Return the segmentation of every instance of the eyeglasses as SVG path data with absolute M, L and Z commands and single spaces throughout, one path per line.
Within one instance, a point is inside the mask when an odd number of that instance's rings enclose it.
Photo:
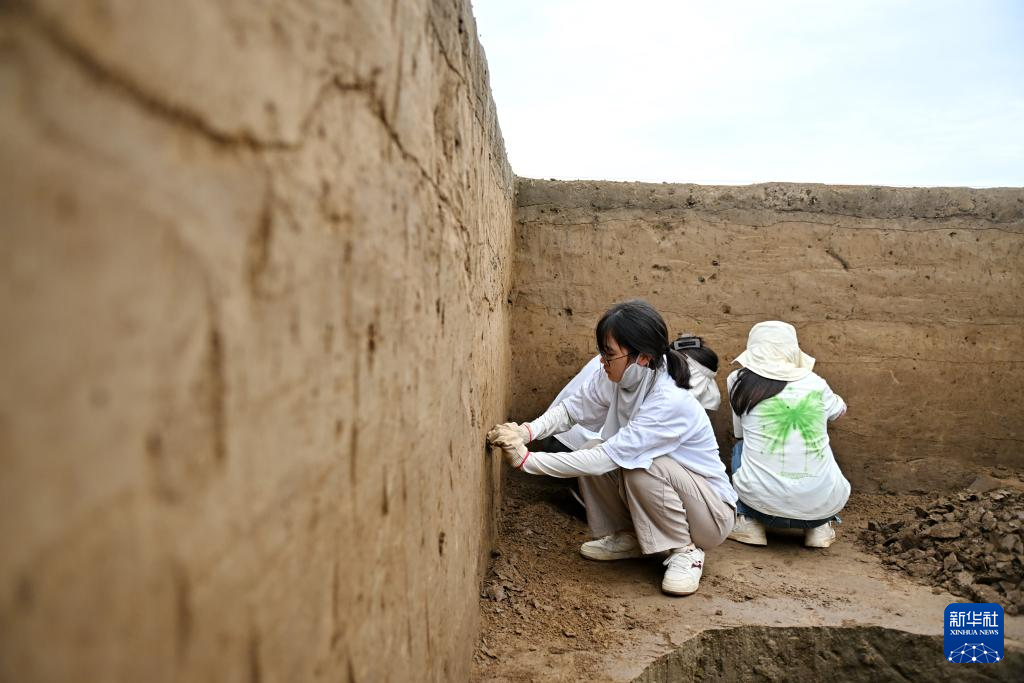
M 631 355 L 627 353 L 621 355 L 609 358 L 603 354 L 600 354 L 601 362 L 606 365 L 608 365 L 617 360 Z

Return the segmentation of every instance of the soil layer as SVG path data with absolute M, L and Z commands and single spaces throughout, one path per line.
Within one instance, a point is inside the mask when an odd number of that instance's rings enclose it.
M 942 637 L 920 635 L 876 627 L 834 628 L 830 627 L 776 628 L 757 626 L 744 627 L 707 631 L 651 665 L 636 679 L 634 683 L 660 683 L 672 681 L 731 681 L 809 683 L 832 680 L 848 683 L 869 683 L 919 681 L 939 682 L 944 681 L 1019 681 L 1024 672 L 1024 652 L 1012 652 L 998 665 L 952 665 L 935 653 L 943 648 Z

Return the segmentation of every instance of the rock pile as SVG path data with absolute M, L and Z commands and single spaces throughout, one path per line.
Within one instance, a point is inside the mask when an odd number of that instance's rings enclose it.
M 917 506 L 912 517 L 889 522 L 872 520 L 861 534 L 861 541 L 872 551 L 885 556 L 884 563 L 900 568 L 916 578 L 973 601 L 998 603 L 1011 615 L 1024 612 L 1024 492 L 999 489 L 986 492 L 965 492 L 939 499 L 927 508 Z

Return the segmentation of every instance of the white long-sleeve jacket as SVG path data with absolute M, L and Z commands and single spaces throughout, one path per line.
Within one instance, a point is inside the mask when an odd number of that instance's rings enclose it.
M 703 407 L 691 393 L 678 387 L 665 370 L 661 369 L 651 390 L 642 403 L 638 413 L 616 433 L 602 443 L 567 453 L 530 453 L 523 465 L 525 472 L 561 477 L 599 475 L 620 467 L 628 469 L 647 469 L 655 457 L 668 455 L 685 467 L 704 477 L 724 501 L 734 506 L 737 496 L 728 480 L 709 418 Z M 605 422 L 612 393 L 617 386 L 603 372 L 593 375 L 574 393 L 526 426 L 534 440 L 569 430 L 575 424 L 591 430 L 599 430 Z

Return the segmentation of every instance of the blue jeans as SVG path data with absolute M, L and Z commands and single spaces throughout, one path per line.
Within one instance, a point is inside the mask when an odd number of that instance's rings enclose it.
M 820 526 L 830 521 L 841 523 L 841 519 L 836 515 L 830 518 L 818 520 L 802 520 L 769 515 L 756 510 L 747 505 L 740 499 L 736 507 L 737 513 L 759 521 L 767 527 L 778 528 L 784 528 L 805 529 Z M 732 470 L 733 476 L 742 464 L 743 439 L 736 442 L 732 450 Z

